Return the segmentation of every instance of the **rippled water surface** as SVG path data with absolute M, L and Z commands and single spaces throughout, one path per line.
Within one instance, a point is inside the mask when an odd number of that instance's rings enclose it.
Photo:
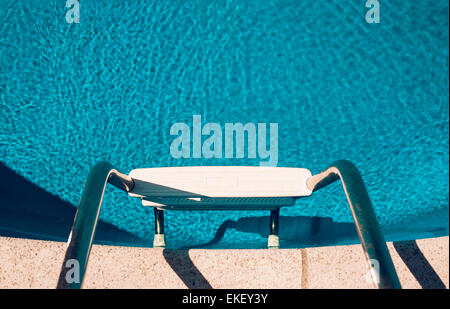
M 449 16 L 448 0 L 409 1 L 403 0 L 381 1 L 381 23 L 367 24 L 365 1 L 344 0 L 254 1 L 81 1 L 79 24 L 66 24 L 64 1 L 18 1 L 0 0 L 0 99 L 0 155 L 3 187 L 0 192 L 0 232 L 4 235 L 18 234 L 31 237 L 65 239 L 87 174 L 96 161 L 107 160 L 124 172 L 143 167 L 195 165 L 257 165 L 260 159 L 173 159 L 170 154 L 170 127 L 177 122 L 192 124 L 192 115 L 199 114 L 204 122 L 229 123 L 278 123 L 278 166 L 307 167 L 316 174 L 337 159 L 348 159 L 355 163 L 362 173 L 381 225 L 388 239 L 405 239 L 448 234 L 449 182 Z M 268 229 L 267 212 L 166 212 L 167 243 L 173 247 L 202 245 L 214 240 L 210 247 L 265 247 Z M 286 247 L 352 242 L 357 239 L 345 197 L 339 185 L 335 184 L 281 211 L 281 244 Z M 117 243 L 134 241 L 119 235 L 121 230 L 139 238 L 139 244 L 152 245 L 154 213 L 118 190 L 107 188 L 100 218 L 111 229 L 102 238 Z M 22 190 L 4 188 L 26 181 Z M 35 191 L 51 199 L 33 197 Z

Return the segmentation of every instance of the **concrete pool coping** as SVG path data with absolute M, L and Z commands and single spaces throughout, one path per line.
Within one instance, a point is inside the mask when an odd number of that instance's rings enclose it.
M 363 252 L 360 245 L 306 248 L 302 249 L 270 249 L 208 250 L 202 249 L 180 250 L 166 250 L 158 248 L 146 248 L 94 245 L 92 249 L 85 281 L 84 288 L 153 288 L 157 289 L 190 288 L 213 288 L 240 289 L 259 288 L 263 289 L 280 288 L 292 289 L 307 288 L 372 288 L 372 284 L 367 279 L 367 268 Z M 0 237 L 0 288 L 55 288 L 66 247 L 66 243 L 18 238 Z M 403 288 L 449 288 L 449 236 L 419 240 L 388 243 L 388 247 L 392 257 Z

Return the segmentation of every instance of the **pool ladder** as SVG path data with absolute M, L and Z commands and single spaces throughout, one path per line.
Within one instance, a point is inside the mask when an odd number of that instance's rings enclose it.
M 92 168 L 87 178 L 80 202 L 69 237 L 68 244 L 58 282 L 56 288 L 81 288 L 83 282 L 102 202 L 104 192 L 107 182 L 133 196 L 143 196 L 143 202 L 155 207 L 155 230 L 154 247 L 165 247 L 164 226 L 164 208 L 164 204 L 159 204 L 152 200 L 148 201 L 135 187 L 142 186 L 142 181 L 119 172 L 110 164 L 106 162 L 100 162 Z M 348 201 L 365 256 L 371 272 L 375 286 L 382 289 L 397 289 L 401 286 L 384 238 L 381 232 L 367 191 L 361 176 L 356 167 L 350 162 L 346 160 L 338 160 L 322 173 L 306 177 L 303 188 L 294 187 L 289 194 L 301 195 L 306 196 L 340 179 Z M 279 207 L 275 206 L 281 202 L 290 203 L 284 192 L 280 198 L 257 198 L 251 197 L 245 200 L 241 198 L 236 201 L 252 206 L 259 201 L 268 204 L 264 207 L 270 210 L 270 233 L 268 241 L 268 247 L 278 247 L 279 217 Z M 209 207 L 214 207 L 215 203 L 227 205 L 232 209 L 236 209 L 237 202 L 231 198 L 226 200 L 222 199 L 207 198 L 203 201 Z M 284 179 L 293 175 L 294 169 L 280 168 L 273 168 L 273 170 L 267 168 L 268 173 L 275 173 L 266 178 L 280 177 Z M 74 259 L 79 264 L 79 280 L 67 280 L 67 276 L 71 276 L 71 263 Z M 169 199 L 166 205 L 171 205 L 175 201 L 181 205 L 195 205 L 195 199 L 188 198 L 184 199 Z M 151 189 L 155 192 L 169 192 L 166 187 L 154 185 Z M 244 177 L 255 170 L 245 167 Z M 256 174 L 263 178 L 264 167 Z M 176 196 L 181 192 L 186 195 L 183 190 L 169 193 Z M 208 167 L 201 167 L 200 171 L 208 172 Z M 215 186 L 212 195 L 217 194 L 214 190 L 221 186 Z M 240 209 L 246 209 L 244 204 Z M 236 170 L 237 174 L 242 170 Z M 300 171 L 304 177 L 304 172 Z M 274 186 L 279 185 L 274 182 Z

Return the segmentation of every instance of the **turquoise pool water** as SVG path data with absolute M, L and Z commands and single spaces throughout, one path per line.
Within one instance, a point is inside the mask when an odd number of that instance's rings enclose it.
M 107 160 L 124 172 L 143 167 L 198 165 L 259 165 L 259 159 L 173 159 L 170 154 L 170 127 L 177 122 L 192 123 L 193 114 L 201 115 L 204 122 L 253 122 L 278 123 L 278 166 L 306 167 L 316 174 L 337 159 L 350 159 L 361 171 L 386 238 L 392 240 L 448 235 L 449 201 L 449 5 L 447 0 L 408 1 L 404 0 L 381 1 L 381 23 L 367 24 L 365 1 L 344 0 L 256 1 L 139 1 L 133 0 L 81 1 L 79 24 L 67 24 L 65 1 L 22 1 L 0 0 L 0 162 L 0 235 L 65 240 L 88 172 L 97 161 Z M 268 217 L 266 212 L 166 212 L 167 243 L 170 247 L 263 248 L 266 244 Z M 296 247 L 357 242 L 350 212 L 339 184 L 335 184 L 307 199 L 299 200 L 295 206 L 281 210 L 281 246 Z M 105 192 L 98 242 L 151 246 L 153 234 L 153 212 L 113 187 Z

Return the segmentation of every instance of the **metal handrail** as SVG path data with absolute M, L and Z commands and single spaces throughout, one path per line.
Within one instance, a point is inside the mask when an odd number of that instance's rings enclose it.
M 106 162 L 100 162 L 95 165 L 90 172 L 86 181 L 78 209 L 76 213 L 71 232 L 69 237 L 68 246 L 56 288 L 67 289 L 76 289 L 82 286 L 91 248 L 100 211 L 105 188 L 108 182 L 120 189 L 127 192 L 131 191 L 134 186 L 134 182 L 130 177 L 119 172 L 110 164 Z M 78 278 L 72 278 L 73 272 L 73 267 L 77 267 L 78 274 Z
M 326 170 L 309 178 L 307 184 L 310 190 L 315 191 L 341 178 L 341 180 L 353 217 L 360 240 L 367 260 L 371 269 L 376 271 L 374 280 L 378 288 L 391 288 L 399 289 L 401 286 L 384 238 L 381 232 L 367 191 L 362 178 L 356 167 L 350 162 L 346 160 L 339 160 Z M 377 263 L 378 269 L 373 269 L 374 263 Z

